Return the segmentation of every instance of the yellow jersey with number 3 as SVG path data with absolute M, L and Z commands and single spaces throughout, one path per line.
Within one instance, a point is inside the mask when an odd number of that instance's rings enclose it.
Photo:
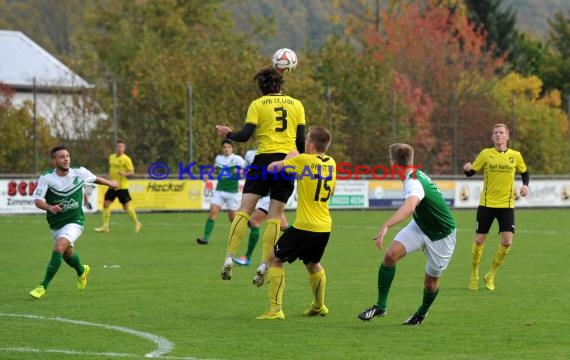
M 134 171 L 134 167 L 131 159 L 128 155 L 124 154 L 118 156 L 115 154 L 111 154 L 109 157 L 109 176 L 111 180 L 116 180 L 119 184 L 118 189 L 128 189 L 129 185 L 128 178 L 125 176 L 120 176 L 118 172 L 127 172 Z
M 514 179 L 515 173 L 523 173 L 527 171 L 526 165 L 520 152 L 510 149 L 503 152 L 497 150 L 493 147 L 484 149 L 478 155 L 472 165 L 473 170 L 477 172 L 484 171 L 484 186 L 481 194 L 480 205 L 493 208 L 514 208 Z
M 305 114 L 304 107 L 300 101 L 289 96 L 277 94 L 263 96 L 253 101 L 249 106 L 245 123 L 249 123 L 256 126 L 256 136 L 258 140 L 257 154 L 272 153 L 282 153 L 286 154 L 297 149 L 295 144 L 297 127 L 299 125 L 305 125 Z
M 314 232 L 331 232 L 332 220 L 329 211 L 329 203 L 334 191 L 336 184 L 336 163 L 334 159 L 328 155 L 306 154 L 301 154 L 284 161 L 284 170 L 289 174 L 296 174 L 297 184 L 297 204 L 296 217 L 292 226 L 297 229 Z

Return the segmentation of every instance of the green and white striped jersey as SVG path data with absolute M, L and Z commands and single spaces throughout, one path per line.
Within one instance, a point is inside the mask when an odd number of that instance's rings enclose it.
M 218 181 L 216 189 L 218 191 L 223 191 L 233 193 L 239 193 L 239 179 L 240 177 L 237 173 L 238 167 L 243 170 L 244 160 L 241 156 L 234 154 L 228 155 L 230 156 L 217 155 L 215 159 L 215 166 L 218 177 Z
M 48 170 L 40 176 L 37 187 L 34 192 L 34 199 L 43 199 L 51 206 L 59 205 L 62 211 L 55 215 L 48 211 L 47 214 L 47 220 L 49 225 L 52 230 L 57 230 L 68 224 L 73 223 L 84 226 L 84 216 L 82 207 L 83 201 L 83 187 L 84 183 L 93 183 L 97 177 L 83 166 L 78 168 L 70 168 L 67 176 L 57 176 L 55 169 Z
M 444 238 L 455 230 L 456 226 L 455 220 L 447 203 L 436 185 L 425 173 L 420 170 L 416 170 L 408 173 L 404 185 L 404 197 L 416 196 L 420 199 L 420 203 L 416 207 L 413 218 L 421 230 L 426 235 L 433 241 Z

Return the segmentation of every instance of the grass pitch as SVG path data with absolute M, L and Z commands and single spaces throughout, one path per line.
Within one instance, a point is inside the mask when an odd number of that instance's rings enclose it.
M 496 276 L 497 291 L 492 293 L 484 289 L 482 280 L 478 291 L 467 291 L 475 210 L 456 211 L 458 240 L 453 260 L 442 278 L 440 294 L 421 327 L 404 327 L 400 323 L 416 310 L 421 302 L 425 261 L 421 253 L 410 254 L 399 263 L 390 294 L 388 316 L 365 323 L 356 318 L 358 313 L 375 302 L 377 274 L 383 251 L 376 251 L 372 238 L 391 211 L 333 211 L 334 229 L 322 263 L 327 273 L 326 303 L 331 311 L 328 317 L 304 318 L 301 313 L 312 302 L 306 272 L 301 262 L 285 265 L 287 283 L 284 296 L 285 321 L 257 321 L 253 319 L 268 308 L 267 287 L 257 288 L 251 284 L 257 261 L 250 267 L 235 267 L 232 281 L 220 281 L 219 273 L 225 254 L 228 221 L 224 213 L 219 215 L 210 245 L 198 246 L 194 239 L 201 235 L 206 213 L 156 213 L 139 215 L 144 227 L 140 234 L 133 234 L 131 222 L 125 214 L 113 214 L 110 234 L 97 234 L 92 229 L 100 223 L 100 215 L 87 216 L 86 230 L 75 246 L 84 263 L 93 267 L 87 288 L 82 292 L 76 290 L 74 271 L 64 263 L 42 300 L 34 300 L 27 294 L 42 280 L 52 247 L 47 225 L 44 216 L 0 216 L 0 290 L 0 359 L 91 359 L 144 358 L 146 353 L 169 359 L 479 359 L 567 359 L 569 355 L 570 273 L 567 258 L 570 253 L 569 210 L 517 209 L 517 229 L 512 250 Z M 482 275 L 487 271 L 498 244 L 496 223 L 487 240 L 481 268 Z M 253 258 L 259 259 L 261 248 L 259 243 Z M 240 253 L 244 251 L 247 240 L 243 240 Z M 389 232 L 390 240 L 398 229 Z M 287 213 L 291 222 L 295 213 Z

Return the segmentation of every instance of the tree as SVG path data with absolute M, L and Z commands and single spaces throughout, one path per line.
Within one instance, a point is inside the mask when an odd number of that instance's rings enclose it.
M 502 6 L 501 0 L 465 0 L 469 13 L 470 20 L 476 24 L 478 28 L 484 29 L 486 45 L 485 50 L 492 51 L 493 55 L 498 58 L 507 55 L 509 59 L 512 59 L 514 47 L 518 39 L 519 35 L 515 27 L 516 23 L 516 11 L 510 6 Z
M 188 120 L 187 89 L 189 84 L 193 86 L 196 161 L 203 164 L 211 162 L 212 155 L 219 149 L 219 143 L 215 135 L 214 124 L 224 121 L 235 126 L 242 124 L 250 97 L 255 90 L 251 85 L 251 79 L 260 62 L 259 53 L 249 46 L 246 38 L 233 32 L 231 18 L 219 8 L 222 2 L 180 1 L 171 0 L 159 2 L 106 2 L 97 4 L 93 9 L 88 9 L 86 30 L 77 43 L 78 53 L 83 54 L 81 67 L 90 73 L 88 77 L 101 79 L 97 86 L 110 89 L 109 83 L 114 80 L 117 84 L 118 112 L 121 136 L 128 142 L 135 156 L 135 162 L 140 165 L 162 160 L 176 167 L 179 162 L 188 160 Z M 108 114 L 112 112 L 109 92 L 103 102 Z
M 512 51 L 509 60 L 512 66 L 513 70 L 520 74 L 528 76 L 533 75 L 540 75 L 540 70 L 546 59 L 548 54 L 548 46 L 541 41 L 532 39 L 528 34 L 519 34 L 518 39 L 514 42 Z
M 346 161 L 351 161 L 356 164 L 367 164 L 372 165 L 388 163 L 387 150 L 388 146 L 392 140 L 390 122 L 391 97 L 387 96 L 390 82 L 390 73 L 387 66 L 380 65 L 374 60 L 370 48 L 365 47 L 357 52 L 350 43 L 333 37 L 315 54 L 310 56 L 315 62 L 316 69 L 315 77 L 324 89 L 330 89 L 331 98 L 332 128 L 334 136 L 333 145 L 334 154 L 340 161 L 342 153 L 346 154 Z
M 373 54 L 378 62 L 392 64 L 394 71 L 408 80 L 411 88 L 422 94 L 419 98 L 426 104 L 434 103 L 429 120 L 430 126 L 421 126 L 425 146 L 434 145 L 418 155 L 417 162 L 435 173 L 449 173 L 457 170 L 461 161 L 457 151 L 460 144 L 469 146 L 470 134 L 463 131 L 471 125 L 484 123 L 489 117 L 483 112 L 490 107 L 486 106 L 486 92 L 491 86 L 495 72 L 502 64 L 502 59 L 494 59 L 491 53 L 486 51 L 485 39 L 481 31 L 475 28 L 461 12 L 451 11 L 447 6 L 440 6 L 439 1 L 426 1 L 423 6 L 418 2 L 402 5 L 398 13 L 391 14 L 384 12 L 382 18 L 382 32 L 368 31 L 365 36 L 369 45 L 375 49 Z M 413 97 L 409 97 L 407 105 L 412 114 L 415 108 Z M 478 104 L 481 110 L 471 104 Z
M 541 98 L 542 88 L 542 82 L 537 76 L 524 77 L 516 73 L 511 73 L 496 84 L 491 94 L 505 115 L 503 119 L 499 118 L 497 120 L 511 125 L 511 146 L 522 152 L 531 173 L 546 174 L 554 174 L 567 173 L 569 169 L 567 161 L 563 160 L 567 158 L 568 148 L 567 138 L 568 130 L 567 116 L 559 107 L 561 101 L 559 93 L 555 92 L 548 93 L 545 97 Z M 513 107 L 515 110 L 514 121 L 512 111 Z
M 552 51 L 548 53 L 545 60 L 540 69 L 541 75 L 545 84 L 545 90 L 557 89 L 562 91 L 566 96 L 570 96 L 570 15 L 567 19 L 561 12 L 556 12 L 553 19 L 548 20 L 550 28 L 549 35 L 549 40 L 552 47 Z
M 35 41 L 52 53 L 65 57 L 71 55 L 72 47 L 72 39 L 75 31 L 82 26 L 83 20 L 83 11 L 87 0 L 22 0 L 16 1 L 0 0 L 0 28 L 7 28 L 24 32 Z
M 14 92 L 9 88 L 5 86 L 0 86 L 0 134 L 2 134 L 2 145 L 0 148 L 0 167 L 4 173 L 35 173 L 34 160 L 35 156 L 34 151 L 34 137 L 36 135 L 39 160 L 39 169 L 45 169 L 49 164 L 47 154 L 50 148 L 56 143 L 54 138 L 52 137 L 44 119 L 38 118 L 35 124 L 36 128 L 34 131 L 34 123 L 31 113 L 31 104 L 27 103 L 24 107 L 19 108 L 15 108 L 12 104 L 11 100 Z

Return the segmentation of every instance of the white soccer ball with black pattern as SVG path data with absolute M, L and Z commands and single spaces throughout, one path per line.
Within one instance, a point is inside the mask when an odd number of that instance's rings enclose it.
M 272 62 L 274 67 L 282 73 L 286 72 L 290 72 L 294 70 L 297 65 L 297 57 L 296 53 L 292 50 L 288 48 L 282 48 L 275 51 L 272 57 Z

